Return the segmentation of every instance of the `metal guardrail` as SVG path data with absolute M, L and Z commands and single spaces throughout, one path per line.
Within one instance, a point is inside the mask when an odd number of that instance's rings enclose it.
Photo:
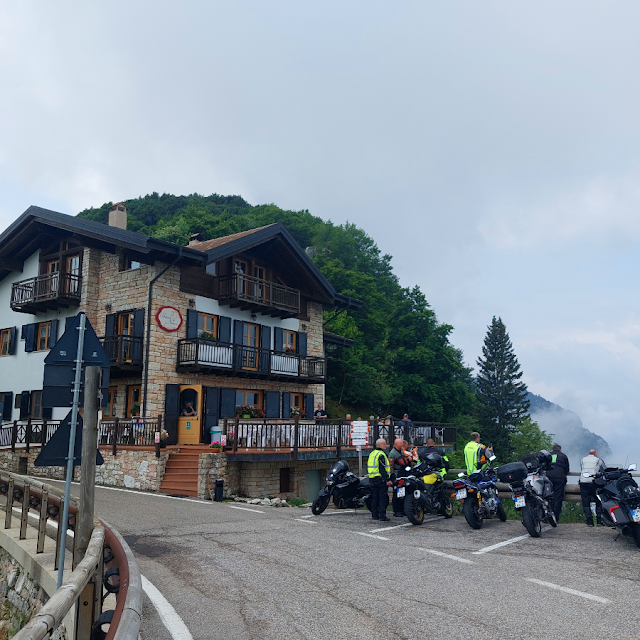
M 77 629 L 76 640 L 90 640 L 102 624 L 110 624 L 106 640 L 138 640 L 142 608 L 142 591 L 139 570 L 130 550 L 118 532 L 105 523 L 94 518 L 94 528 L 83 559 L 78 558 L 74 535 L 74 549 L 73 570 L 62 586 L 15 636 L 15 640 L 41 640 L 50 636 L 74 605 L 78 603 Z M 62 492 L 51 485 L 6 471 L 0 471 L 0 494 L 6 495 L 4 529 L 10 529 L 16 500 L 21 506 L 19 539 L 26 539 L 30 511 L 38 513 L 36 553 L 44 553 L 47 524 L 57 524 L 55 563 L 53 569 L 57 570 L 60 545 L 65 544 L 68 530 L 74 530 L 78 515 L 78 507 L 75 498 L 69 505 L 69 522 L 66 527 L 61 522 L 64 497 Z M 116 598 L 115 610 L 102 612 L 103 601 L 108 593 L 114 593 Z

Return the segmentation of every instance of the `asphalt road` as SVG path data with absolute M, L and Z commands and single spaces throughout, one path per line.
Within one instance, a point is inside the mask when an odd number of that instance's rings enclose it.
M 487 520 L 481 530 L 471 530 L 462 516 L 427 520 L 422 526 L 396 526 L 408 522 L 394 517 L 388 524 L 372 521 L 368 512 L 329 511 L 315 518 L 308 508 L 278 508 L 180 499 L 97 487 L 97 511 L 123 534 L 137 557 L 143 575 L 167 597 L 195 640 L 240 639 L 283 639 L 345 640 L 357 637 L 383 639 L 427 637 L 445 639 L 637 638 L 640 634 L 640 551 L 628 537 L 614 542 L 616 532 L 607 528 L 588 528 L 583 524 L 566 524 L 544 531 L 540 539 L 529 538 L 520 521 Z M 151 603 L 146 599 L 142 640 L 163 640 L 172 638 Z M 490 549 L 514 538 L 522 539 Z

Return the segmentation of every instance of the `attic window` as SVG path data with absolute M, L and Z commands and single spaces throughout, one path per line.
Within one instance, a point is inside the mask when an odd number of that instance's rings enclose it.
M 120 271 L 124 271 L 138 269 L 141 267 L 141 263 L 139 261 L 133 260 L 129 255 L 125 254 L 121 256 L 121 264 Z

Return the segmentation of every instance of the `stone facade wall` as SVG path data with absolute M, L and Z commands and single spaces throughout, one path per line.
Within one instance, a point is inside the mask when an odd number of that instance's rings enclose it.
M 224 497 L 227 498 L 234 493 L 230 489 L 227 477 L 228 472 L 227 455 L 220 453 L 207 453 L 199 455 L 198 498 L 211 499 L 209 488 L 215 486 L 216 479 L 222 479 L 225 481 L 224 492 Z
M 44 604 L 48 601 L 49 597 L 39 585 L 29 576 L 21 565 L 10 555 L 4 549 L 0 548 L 0 640 L 5 640 L 17 633 Z M 65 627 L 61 624 L 52 635 L 52 640 L 66 640 L 68 636 Z
M 314 302 L 308 302 L 307 309 L 309 316 L 309 321 L 305 322 L 307 335 L 307 352 L 309 356 L 324 357 L 323 326 L 323 309 L 321 304 Z

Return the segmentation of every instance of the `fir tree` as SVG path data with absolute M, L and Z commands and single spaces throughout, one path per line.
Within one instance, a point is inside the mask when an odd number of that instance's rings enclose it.
M 493 444 L 497 454 L 504 460 L 511 452 L 510 434 L 527 418 L 530 404 L 527 398 L 527 387 L 521 380 L 522 372 L 505 326 L 501 319 L 494 316 L 487 332 L 482 350 L 482 355 L 477 362 L 479 370 L 476 381 L 476 390 L 479 408 L 479 421 L 482 426 L 481 435 L 484 444 Z

